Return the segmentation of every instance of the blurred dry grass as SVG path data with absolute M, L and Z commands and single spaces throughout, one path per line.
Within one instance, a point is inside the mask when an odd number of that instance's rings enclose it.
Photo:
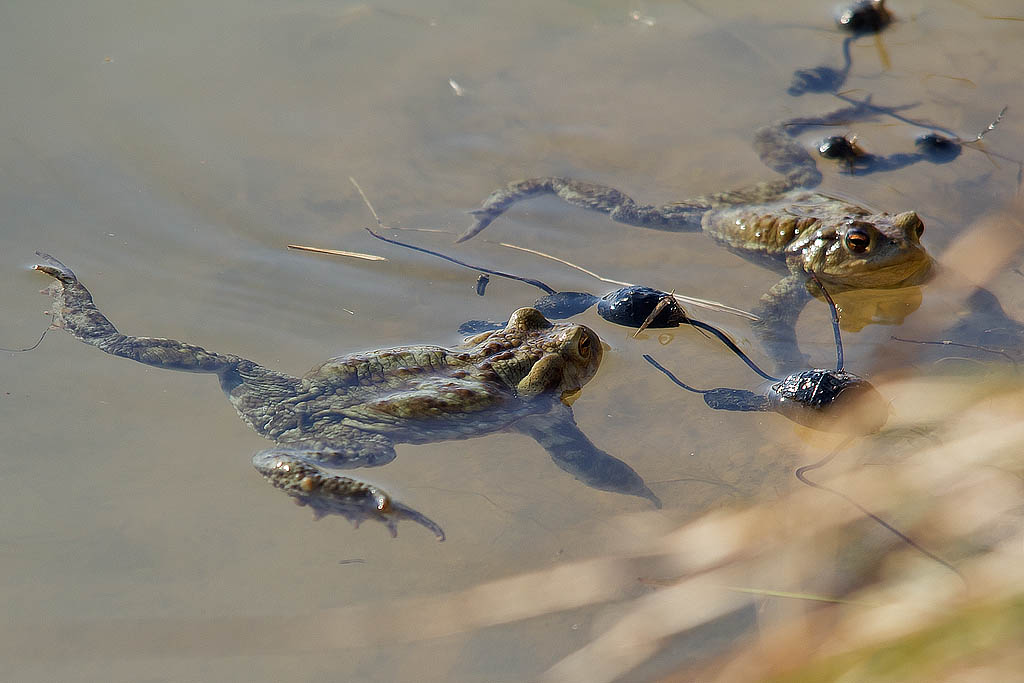
M 892 522 L 926 548 L 954 564 L 959 574 L 928 558 L 893 535 L 867 522 L 859 509 L 821 490 L 800 489 L 778 500 L 741 509 L 714 512 L 667 533 L 651 535 L 658 515 L 641 515 L 626 521 L 634 535 L 652 537 L 633 551 L 492 582 L 458 593 L 422 598 L 375 611 L 371 630 L 347 608 L 327 615 L 333 638 L 371 642 L 432 638 L 587 605 L 617 601 L 616 618 L 583 647 L 548 669 L 543 680 L 595 682 L 621 680 L 657 654 L 669 639 L 748 607 L 759 613 L 757 628 L 735 640 L 727 651 L 665 678 L 671 681 L 961 681 L 1019 681 L 1024 661 L 1024 459 L 1024 385 L 977 376 L 896 380 L 881 388 L 901 405 L 901 414 L 885 431 L 848 448 L 830 469 L 849 466 L 826 482 Z M 810 443 L 807 460 L 818 458 L 822 443 Z M 784 610 L 764 610 L 767 603 L 785 603 Z M 860 540 L 867 533 L 874 539 L 867 551 Z
M 857 507 L 826 491 L 801 486 L 773 501 L 715 511 L 672 529 L 662 511 L 622 517 L 613 533 L 620 552 L 495 580 L 461 591 L 384 603 L 378 600 L 296 616 L 124 620 L 7 631 L 0 652 L 12 657 L 68 658 L 336 651 L 425 641 L 569 610 L 602 606 L 587 643 L 540 674 L 540 680 L 586 682 L 648 680 L 717 682 L 746 681 L 1015 681 L 1024 670 L 1024 381 L 1005 372 L 985 375 L 896 378 L 878 386 L 898 410 L 886 429 L 849 446 L 812 478 L 851 497 L 957 568 L 953 572 L 864 516 Z M 756 615 L 731 629 L 728 639 L 709 643 L 701 627 L 734 614 Z M 806 439 L 803 461 L 813 463 L 835 446 L 835 436 Z M 671 649 L 691 635 L 686 656 L 673 659 Z
M 623 680 L 653 658 L 669 640 L 729 614 L 754 607 L 758 625 L 719 652 L 664 678 L 669 681 L 1024 681 L 1024 382 L 1005 365 L 970 375 L 934 375 L 906 372 L 877 386 L 893 403 L 895 413 L 884 431 L 846 447 L 815 479 L 855 500 L 955 567 L 954 571 L 867 519 L 857 507 L 824 490 L 802 489 L 776 500 L 729 511 L 717 511 L 664 534 L 656 534 L 654 516 L 632 518 L 632 534 L 652 539 L 627 553 L 558 567 L 396 607 L 400 618 L 385 625 L 392 637 L 396 628 L 412 639 L 473 629 L 586 605 L 619 600 L 617 619 L 545 673 L 544 680 L 594 682 Z M 1019 196 L 1007 210 L 982 219 L 943 257 L 943 275 L 932 285 L 953 301 L 986 284 L 1017 255 L 1024 235 L 1024 201 Z M 810 464 L 837 445 L 825 436 L 806 439 L 804 458 Z M 635 598 L 638 580 L 651 588 Z M 932 326 L 936 335 L 944 321 L 939 317 Z

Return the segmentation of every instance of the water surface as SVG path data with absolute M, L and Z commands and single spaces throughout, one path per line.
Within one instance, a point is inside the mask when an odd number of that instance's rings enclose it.
M 567 175 L 611 184 L 650 204 L 743 185 L 769 176 L 747 145 L 752 130 L 770 120 L 826 112 L 839 104 L 829 94 L 786 95 L 793 69 L 839 62 L 840 36 L 822 3 L 652 2 L 634 6 L 604 1 L 283 3 L 225 1 L 166 5 L 111 1 L 63 6 L 9 2 L 0 12 L 3 57 L 0 161 L 2 346 L 24 346 L 46 326 L 43 277 L 27 269 L 37 248 L 66 261 L 91 289 L 101 309 L 126 333 L 182 339 L 295 374 L 341 352 L 416 342 L 456 343 L 458 324 L 472 318 L 501 319 L 539 294 L 522 284 L 492 281 L 485 298 L 476 297 L 472 272 L 375 242 L 361 230 L 373 220 L 347 178 L 356 177 L 387 224 L 461 231 L 469 221 L 464 212 L 505 182 L 535 175 Z M 328 608 L 457 590 L 486 580 L 611 551 L 630 540 L 610 537 L 617 515 L 647 511 L 645 500 L 589 490 L 553 466 L 538 445 L 514 433 L 448 444 L 400 446 L 394 463 L 364 474 L 443 525 L 449 541 L 405 525 L 396 541 L 374 524 L 355 530 L 334 517 L 317 522 L 264 484 L 247 462 L 266 443 L 239 421 L 212 377 L 161 371 L 111 357 L 57 332 L 31 354 L 3 354 L 3 451 L 0 598 L 12 680 L 527 680 L 584 644 L 601 625 L 602 610 L 584 610 L 422 643 L 318 651 L 246 637 L 245 618 L 293 619 Z M 634 465 L 666 504 L 665 521 L 680 522 L 720 506 L 772 498 L 791 488 L 801 435 L 776 416 L 712 413 L 697 396 L 681 393 L 639 358 L 649 352 L 695 385 L 754 387 L 756 379 L 722 348 L 688 329 L 634 339 L 589 312 L 579 317 L 611 346 L 600 374 L 574 406 L 578 422 L 596 444 Z M 881 36 L 857 41 L 847 91 L 885 105 L 916 103 L 910 114 L 972 136 L 1008 104 L 1008 117 L 988 139 L 987 148 L 1022 157 L 1021 28 L 1013 1 L 894 4 L 899 22 Z M 700 235 L 674 235 L 625 227 L 554 201 L 537 199 L 500 218 L 482 237 L 507 240 L 568 258 L 606 276 L 750 307 L 778 277 L 715 247 Z M 1014 164 L 967 150 L 954 162 L 861 177 L 823 163 L 825 189 L 885 210 L 919 209 L 927 224 L 926 245 L 936 254 L 955 241 L 965 224 L 1013 196 L 1018 182 Z M 536 276 L 558 288 L 599 291 L 605 286 L 567 268 L 479 240 L 455 248 L 447 235 L 403 233 L 404 237 L 494 267 Z M 893 329 L 875 325 L 847 335 L 848 366 L 868 376 L 896 363 L 883 349 Z M 919 128 L 883 119 L 849 126 L 871 151 L 909 151 Z M 834 357 L 825 307 L 811 304 L 801 323 L 802 342 L 822 365 Z M 289 242 L 380 253 L 392 260 L 384 265 L 286 251 Z M 1022 318 L 1019 274 L 1007 270 L 991 284 L 1010 313 Z M 107 628 L 141 619 L 150 626 L 130 645 L 103 638 Z M 757 344 L 741 319 L 708 315 L 758 356 Z M 926 289 L 919 319 L 957 314 Z M 209 634 L 208 648 L 188 644 L 192 630 Z M 690 657 L 697 641 L 668 656 Z M 99 634 L 83 646 L 73 634 Z

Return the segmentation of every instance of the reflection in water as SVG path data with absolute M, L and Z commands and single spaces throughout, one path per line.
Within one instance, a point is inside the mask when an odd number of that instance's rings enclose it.
M 919 286 L 909 286 L 904 288 L 883 290 L 879 289 L 870 289 L 858 291 L 855 295 L 837 294 L 837 304 L 841 314 L 840 319 L 842 329 L 850 334 L 863 330 L 865 326 L 874 324 L 893 326 L 902 324 L 906 318 L 920 308 L 923 298 L 923 288 Z
M 993 293 L 979 286 L 965 301 L 967 312 L 954 324 L 940 333 L 941 339 L 929 340 L 915 340 L 892 336 L 895 341 L 943 347 L 953 347 L 962 352 L 970 353 L 975 357 L 992 360 L 992 354 L 1003 357 L 1015 366 L 1024 353 L 1024 324 L 1009 317 Z M 935 358 L 935 354 L 922 354 L 926 358 Z

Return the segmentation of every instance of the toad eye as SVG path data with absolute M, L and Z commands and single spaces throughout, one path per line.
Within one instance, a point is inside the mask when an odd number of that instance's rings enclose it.
M 867 251 L 870 245 L 870 236 L 862 230 L 856 229 L 851 229 L 846 234 L 845 239 L 845 243 L 848 249 L 854 253 L 863 253 Z
M 583 333 L 580 338 L 577 347 L 578 354 L 585 360 L 590 358 L 592 351 L 592 341 L 590 335 Z

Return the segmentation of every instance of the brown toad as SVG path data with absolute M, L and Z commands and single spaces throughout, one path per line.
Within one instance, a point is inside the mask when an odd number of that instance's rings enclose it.
M 52 324 L 110 354 L 160 368 L 215 374 L 242 420 L 277 445 L 252 457 L 255 468 L 272 484 L 313 509 L 315 515 L 339 514 L 357 523 L 367 518 L 382 521 L 394 536 L 399 518 L 413 519 L 444 539 L 440 526 L 369 483 L 324 472 L 318 467 L 347 468 L 384 465 L 395 457 L 395 443 L 423 443 L 469 438 L 504 430 L 521 432 L 535 438 L 558 466 L 593 488 L 646 497 L 660 507 L 660 502 L 631 467 L 594 446 L 578 428 L 567 400 L 595 375 L 603 354 L 598 335 L 583 325 L 550 322 L 533 307 L 516 310 L 504 328 L 472 337 L 458 349 L 422 345 L 356 353 L 328 360 L 300 378 L 279 373 L 235 355 L 214 353 L 176 340 L 122 335 L 95 306 L 91 295 L 69 268 L 47 254 L 38 253 L 42 263 L 34 267 L 55 279 L 46 291 L 53 296 Z
M 463 242 L 480 232 L 515 202 L 539 194 L 553 194 L 573 205 L 606 213 L 616 222 L 674 232 L 701 231 L 745 258 L 762 262 L 781 270 L 786 275 L 764 295 L 754 312 L 762 319 L 754 328 L 781 366 L 804 364 L 796 342 L 795 325 L 800 312 L 811 297 L 807 283 L 812 273 L 832 292 L 867 288 L 878 289 L 902 287 L 923 281 L 933 263 L 920 241 L 925 226 L 916 212 L 878 213 L 843 200 L 807 189 L 820 184 L 821 176 L 812 157 L 791 137 L 805 127 L 830 124 L 892 111 L 863 102 L 814 118 L 795 118 L 761 128 L 755 133 L 753 146 L 762 162 L 785 177 L 731 192 L 717 193 L 657 206 L 642 205 L 614 188 L 565 178 L 547 177 L 518 181 L 492 193 L 474 213 L 477 221 L 458 239 Z

